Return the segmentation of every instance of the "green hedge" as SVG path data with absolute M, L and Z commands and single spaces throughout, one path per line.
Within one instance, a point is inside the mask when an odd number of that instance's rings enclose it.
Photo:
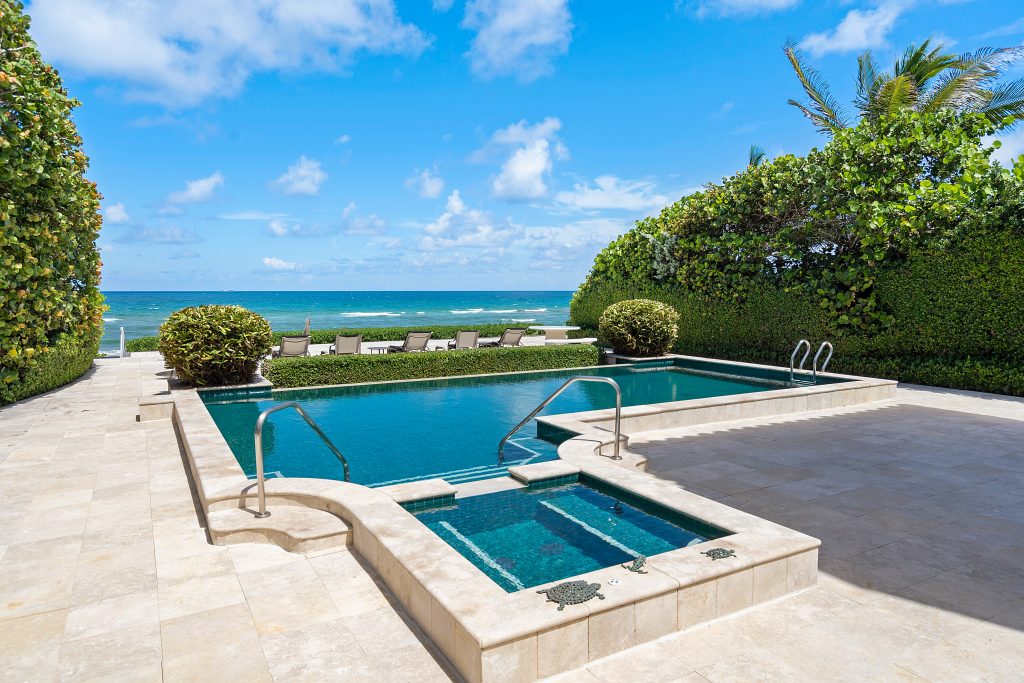
M 452 339 L 458 331 L 474 329 L 479 331 L 482 337 L 497 337 L 507 328 L 516 326 L 516 323 L 502 324 L 466 325 L 461 326 L 425 324 L 417 327 L 387 327 L 319 329 L 311 331 L 311 344 L 333 344 L 337 334 L 353 335 L 362 334 L 364 342 L 389 341 L 403 340 L 407 332 L 426 330 L 432 331 L 435 339 Z M 126 340 L 126 347 L 129 352 L 158 351 L 158 336 L 147 336 Z M 282 336 L 302 335 L 302 330 L 273 332 L 273 344 L 278 345 Z M 527 330 L 528 335 L 542 334 L 538 331 Z M 533 323 L 522 323 L 523 327 Z
M 1010 231 L 976 235 L 949 249 L 917 250 L 902 264 L 878 273 L 875 287 L 879 303 L 894 316 L 894 323 L 883 332 L 865 333 L 838 326 L 810 295 L 784 290 L 766 280 L 753 281 L 744 300 L 718 302 L 668 285 L 589 282 L 576 293 L 571 306 L 571 323 L 596 331 L 601 312 L 612 302 L 643 296 L 670 304 L 680 312 L 680 334 L 674 350 L 686 354 L 787 366 L 795 340 L 806 337 L 816 344 L 828 338 L 836 345 L 831 371 L 896 379 L 907 382 L 1024 396 L 1024 368 L 1019 359 L 1024 342 L 1024 237 Z
M 317 386 L 410 379 L 419 379 L 508 372 L 594 366 L 599 363 L 599 351 L 596 346 L 585 344 L 572 345 L 489 348 L 453 351 L 339 356 L 329 355 L 272 359 L 264 362 L 263 375 L 277 388 Z
M 10 401 L 16 401 L 60 387 L 78 378 L 89 370 L 98 351 L 100 336 L 98 332 L 84 343 L 80 339 L 61 340 L 52 345 L 36 358 L 36 362 L 24 375 L 21 381 L 15 385 L 10 397 Z

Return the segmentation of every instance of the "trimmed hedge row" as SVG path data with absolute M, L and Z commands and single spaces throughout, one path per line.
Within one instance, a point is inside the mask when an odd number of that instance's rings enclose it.
M 434 338 L 451 339 L 459 330 L 477 329 L 482 337 L 497 337 L 507 328 L 516 326 L 516 323 L 503 324 L 465 325 L 461 326 L 425 324 L 417 327 L 387 327 L 319 329 L 311 331 L 311 344 L 333 344 L 337 334 L 355 335 L 361 333 L 364 342 L 403 340 L 408 331 L 432 330 Z M 126 349 L 130 352 L 157 351 L 159 338 L 154 335 L 126 340 Z M 278 345 L 282 336 L 302 335 L 302 330 L 273 332 L 273 344 Z M 539 330 L 526 330 L 529 335 L 540 334 Z M 524 327 L 533 323 L 523 323 Z
M 21 381 L 14 385 L 9 395 L 9 400 L 13 402 L 63 386 L 85 374 L 91 367 L 99 348 L 100 335 L 97 330 L 84 344 L 80 338 L 63 339 L 50 346 L 47 350 L 37 356 L 35 364 L 25 372 Z
M 572 345 L 487 348 L 454 351 L 341 356 L 329 355 L 270 359 L 264 362 L 262 373 L 276 388 L 304 387 L 411 379 L 421 379 L 483 374 L 593 366 L 599 363 L 599 351 L 596 346 L 585 344 Z
M 812 296 L 782 289 L 767 280 L 753 281 L 743 301 L 714 301 L 679 288 L 647 282 L 587 283 L 576 293 L 571 306 L 571 322 L 595 332 L 602 312 L 612 302 L 643 296 L 669 304 L 679 311 L 679 339 L 674 348 L 679 353 L 786 366 L 796 339 L 808 338 L 816 345 L 827 338 L 836 345 L 831 371 L 896 379 L 907 382 L 1024 396 L 1024 367 L 1019 360 L 1024 337 L 1024 238 L 1010 231 L 976 235 L 947 250 L 918 250 L 904 264 L 879 272 L 875 285 L 878 303 L 893 315 L 894 323 L 883 332 L 865 333 L 837 326 Z

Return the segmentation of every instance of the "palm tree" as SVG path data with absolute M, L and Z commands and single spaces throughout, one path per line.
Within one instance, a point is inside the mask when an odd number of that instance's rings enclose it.
M 1004 67 L 1024 57 L 1024 46 L 1007 48 L 983 48 L 971 53 L 957 55 L 945 52 L 942 43 L 932 48 L 930 39 L 918 45 L 910 45 L 895 62 L 892 73 L 881 73 L 870 50 L 858 56 L 857 89 L 855 104 L 861 118 L 873 120 L 900 110 L 910 109 L 922 112 L 932 112 L 943 109 L 983 114 L 999 126 L 1008 117 L 1014 119 L 1024 118 L 1024 78 L 1001 84 L 997 82 Z M 784 46 L 784 51 L 808 98 L 805 103 L 789 99 L 788 103 L 798 108 L 822 132 L 830 134 L 849 125 L 847 117 L 819 73 L 808 63 L 791 40 Z

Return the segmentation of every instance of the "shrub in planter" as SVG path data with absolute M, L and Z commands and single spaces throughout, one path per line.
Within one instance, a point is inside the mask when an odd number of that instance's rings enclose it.
M 647 357 L 663 355 L 671 348 L 678 334 L 678 312 L 669 305 L 649 299 L 634 299 L 614 303 L 605 309 L 599 321 L 599 335 L 603 340 L 611 345 L 617 353 L 633 356 Z
M 160 328 L 159 349 L 168 365 L 173 368 L 182 381 L 198 386 L 209 386 L 239 384 L 251 380 L 263 358 L 270 353 L 272 336 L 269 323 L 259 315 L 239 306 L 208 305 L 184 308 L 172 314 Z

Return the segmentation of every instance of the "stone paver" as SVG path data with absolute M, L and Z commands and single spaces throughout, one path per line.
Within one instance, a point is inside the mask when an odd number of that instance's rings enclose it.
M 1017 680 L 1024 660 L 1024 401 L 963 392 L 902 388 L 895 401 L 870 407 L 645 434 L 631 439 L 632 447 L 648 456 L 650 471 L 714 499 L 822 538 L 820 584 L 808 591 L 620 653 L 556 679 L 565 682 L 865 681 Z M 166 391 L 162 362 L 150 353 L 99 362 L 85 379 L 0 412 L 0 662 L 0 681 L 109 680 L 229 680 L 448 681 L 454 674 L 389 592 L 354 552 L 342 551 L 307 557 L 265 545 L 211 546 L 200 524 L 173 429 L 168 421 L 136 423 L 138 397 Z

